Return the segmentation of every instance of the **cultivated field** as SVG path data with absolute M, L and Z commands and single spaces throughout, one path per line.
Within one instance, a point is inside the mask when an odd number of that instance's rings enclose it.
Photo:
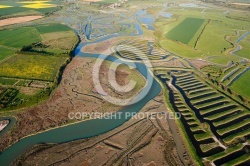
M 59 24 L 43 24 L 30 27 L 26 27 L 4 30 L 0 31 L 0 74 L 0 86 L 6 87 L 3 94 L 1 94 L 2 99 L 0 102 L 3 109 L 12 109 L 16 107 L 29 106 L 35 104 L 48 97 L 48 96 L 57 83 L 57 80 L 60 74 L 61 67 L 67 64 L 70 58 L 71 51 L 74 49 L 75 45 L 78 40 L 74 32 L 67 26 Z M 8 100 L 3 100 L 6 96 Z M 33 89 L 37 87 L 37 91 Z M 9 87 L 11 90 L 9 93 Z
M 9 19 L 0 20 L 0 27 L 3 26 L 15 24 L 28 22 L 34 20 L 42 18 L 44 16 L 24 16 L 22 17 L 8 18 Z
M 170 39 L 175 41 L 179 41 L 185 44 L 188 44 L 193 37 L 201 27 L 204 21 L 204 19 L 191 18 L 187 18 L 179 24 L 173 29 L 169 31 L 166 35 L 166 37 Z
M 18 2 L 12 1 L 1 1 L 0 4 L 0 18 L 6 18 L 19 16 L 36 15 L 42 15 L 47 14 L 54 11 L 59 10 L 58 6 L 60 6 L 61 2 L 53 1 L 22 1 Z
M 10 47 L 14 49 L 20 49 L 24 46 L 30 45 L 30 44 L 39 42 L 42 40 L 40 36 L 40 35 L 35 28 L 31 27 L 23 27 L 23 28 L 4 30 L 0 31 L 0 45 L 7 46 L 5 47 Z
M 28 79 L 35 79 L 47 81 L 54 81 L 61 66 L 65 63 L 68 58 L 66 57 L 57 57 L 53 56 L 49 57 L 45 55 L 34 55 L 36 54 L 26 55 L 19 54 L 9 58 L 2 63 L 1 62 L 0 71 L 0 76 L 17 78 Z

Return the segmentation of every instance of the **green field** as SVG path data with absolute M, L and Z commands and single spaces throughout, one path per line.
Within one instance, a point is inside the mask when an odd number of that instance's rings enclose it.
M 0 45 L 2 45 L 17 48 L 19 49 L 23 47 L 24 46 L 29 45 L 33 43 L 39 42 L 42 40 L 39 34 L 35 28 L 31 27 L 22 27 L 24 28 L 14 29 L 4 30 L 0 31 Z
M 248 99 L 250 99 L 250 90 L 249 81 L 250 75 L 250 71 L 248 71 L 244 74 L 232 84 L 231 88 L 237 93 Z
M 9 56 L 13 55 L 15 51 L 10 49 L 5 48 L 0 46 L 0 61 L 4 59 Z
M 59 24 L 41 24 L 43 25 L 39 25 L 32 27 L 24 27 L 16 29 L 12 29 L 4 30 L 0 31 L 0 60 L 2 60 L 7 57 L 14 54 L 16 51 L 21 49 L 25 46 L 29 46 L 40 42 L 44 43 L 46 45 L 46 49 L 45 47 L 32 48 L 34 49 L 30 51 L 37 52 L 50 52 L 53 54 L 61 54 L 66 52 L 70 53 L 69 52 L 72 47 L 72 43 L 75 43 L 76 39 L 76 37 L 74 33 L 70 28 L 65 25 Z
M 45 24 L 43 25 L 35 26 L 38 32 L 41 34 L 56 32 L 70 31 L 72 29 L 68 27 L 68 26 L 60 24 Z
M 175 41 L 179 41 L 185 44 L 188 44 L 189 42 L 197 32 L 200 28 L 204 21 L 204 19 L 192 18 L 187 18 L 183 21 L 173 29 L 166 34 L 166 37 L 170 39 Z

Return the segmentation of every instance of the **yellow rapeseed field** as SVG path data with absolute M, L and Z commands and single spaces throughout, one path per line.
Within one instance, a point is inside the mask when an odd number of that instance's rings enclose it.
M 18 3 L 22 3 L 26 5 L 22 6 L 22 7 L 29 8 L 38 9 L 45 8 L 56 7 L 56 5 L 47 3 L 50 1 L 25 1 L 21 2 Z
M 46 3 L 50 1 L 20 1 L 22 2 L 17 2 L 20 3 L 28 4 L 41 3 Z
M 66 62 L 67 58 L 65 57 L 61 57 L 41 55 L 15 55 L 0 63 L 0 76 L 4 76 L 21 78 L 28 79 L 38 79 L 52 81 L 56 78 L 56 75 L 61 66 Z
M 36 9 L 45 8 L 56 7 L 56 5 L 50 4 L 39 3 L 35 4 L 32 4 L 21 6 L 27 8 L 32 8 Z
M 1 5 L 0 4 L 0 9 L 5 8 L 13 7 L 13 6 Z

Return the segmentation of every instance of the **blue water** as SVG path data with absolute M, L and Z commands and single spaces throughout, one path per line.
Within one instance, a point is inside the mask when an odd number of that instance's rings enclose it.
M 161 12 L 160 15 L 167 18 L 172 18 L 172 15 L 174 14 Z
M 12 128 L 14 124 L 16 121 L 17 120 L 13 117 L 1 117 L 0 120 L 9 120 L 9 122 L 8 126 L 5 127 L 0 133 L 0 138 L 11 128 Z
M 236 43 L 238 43 L 243 40 L 243 39 L 247 37 L 248 34 L 249 36 L 250 32 L 246 32 L 246 33 L 242 35 L 239 39 L 237 39 Z
M 85 34 L 88 40 L 89 39 L 91 38 L 92 28 L 91 20 L 89 19 L 87 24 L 85 28 Z
M 155 19 L 151 14 L 147 14 L 146 10 L 141 10 L 137 12 L 136 15 L 140 23 L 141 22 L 143 24 L 145 24 L 149 30 L 155 30 L 153 26 L 153 24 L 155 20 Z
M 147 43 L 149 44 L 147 44 L 149 48 L 149 52 L 147 53 L 150 55 L 152 55 L 153 48 L 151 44 L 153 43 L 149 42 Z
M 178 6 L 185 7 L 198 7 L 198 5 L 190 3 L 186 3 L 188 4 L 181 4 Z
M 146 10 L 141 10 L 137 12 L 138 17 L 139 16 L 146 15 L 147 14 Z

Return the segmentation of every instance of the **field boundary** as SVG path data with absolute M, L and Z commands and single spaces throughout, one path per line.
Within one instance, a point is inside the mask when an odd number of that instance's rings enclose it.
M 197 47 L 198 42 L 206 28 L 207 25 L 209 24 L 211 20 L 209 18 L 208 21 L 204 26 L 202 30 L 195 43 L 194 48 L 197 49 L 196 47 Z

